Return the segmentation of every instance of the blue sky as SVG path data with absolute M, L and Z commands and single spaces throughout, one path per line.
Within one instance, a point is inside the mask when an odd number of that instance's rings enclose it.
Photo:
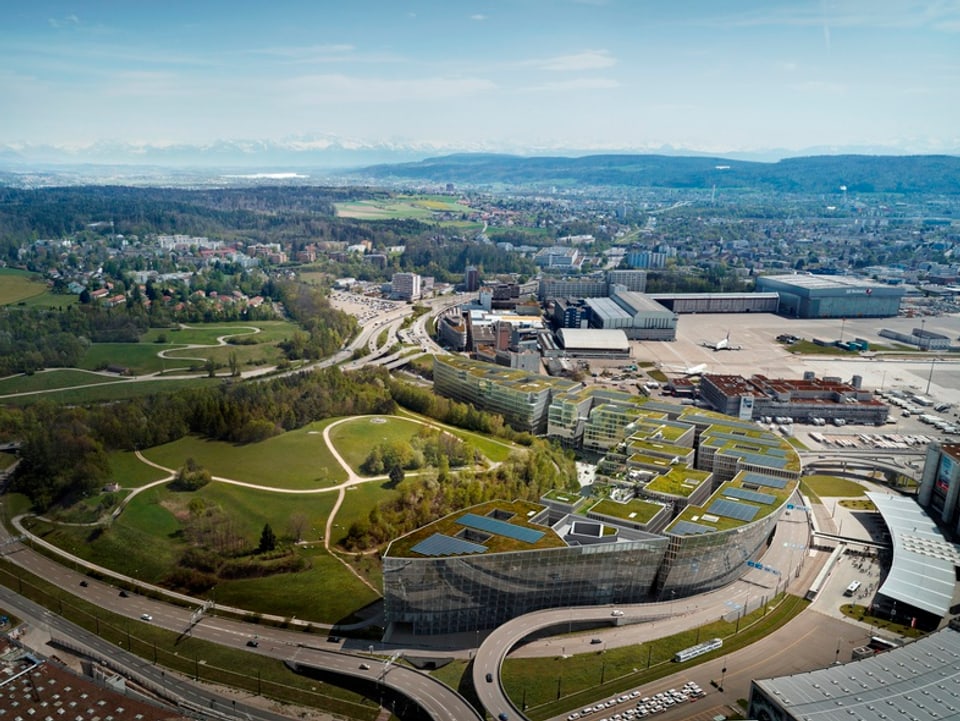
M 921 2 L 894 0 L 657 0 L 357 0 L 284 2 L 144 0 L 61 2 L 0 3 L 0 144 L 41 143 L 75 146 L 100 141 L 201 144 L 220 139 L 304 140 L 333 136 L 361 141 L 412 141 L 452 147 L 516 150 L 543 148 L 642 149 L 663 145 L 714 152 L 769 149 L 883 147 L 902 152 L 960 152 L 960 0 Z

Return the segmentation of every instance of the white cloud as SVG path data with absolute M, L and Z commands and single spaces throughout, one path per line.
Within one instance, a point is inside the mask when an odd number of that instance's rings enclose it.
M 618 62 L 607 50 L 589 50 L 580 53 L 555 57 L 538 61 L 533 61 L 534 64 L 545 70 L 556 71 L 574 71 L 593 70 L 611 67 Z
M 459 98 L 475 95 L 496 89 L 495 82 L 480 78 L 404 78 L 398 79 L 368 78 L 338 74 L 316 74 L 291 79 L 282 84 L 281 92 L 289 95 L 300 105 L 320 105 L 330 103 L 384 103 Z
M 76 15 L 72 14 L 61 18 L 49 18 L 48 23 L 51 27 L 59 29 L 66 27 L 77 26 L 81 23 L 79 19 Z
M 487 16 L 483 14 L 474 14 L 470 16 L 470 19 L 476 21 L 482 21 L 486 20 L 488 16 Z
M 550 82 L 545 83 L 529 88 L 530 91 L 543 92 L 561 92 L 602 89 L 612 89 L 620 87 L 620 83 L 614 79 L 606 78 L 576 78 L 570 80 Z

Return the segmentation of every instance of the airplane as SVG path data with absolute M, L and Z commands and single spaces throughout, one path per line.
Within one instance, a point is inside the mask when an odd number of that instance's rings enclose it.
M 696 376 L 701 375 L 707 371 L 707 363 L 686 367 L 682 366 L 675 368 L 667 368 L 668 372 L 674 373 L 684 377 Z
M 737 351 L 742 350 L 742 346 L 738 345 L 730 345 L 729 338 L 730 334 L 729 330 L 724 338 L 714 342 L 701 341 L 700 345 L 704 347 L 712 349 L 714 351 L 726 351 L 724 350 Z

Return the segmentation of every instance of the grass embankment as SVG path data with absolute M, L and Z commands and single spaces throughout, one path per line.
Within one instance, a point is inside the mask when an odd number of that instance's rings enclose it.
M 192 678 L 214 684 L 225 685 L 286 702 L 318 708 L 328 712 L 363 721 L 377 719 L 378 704 L 358 694 L 292 673 L 283 665 L 282 661 L 205 641 L 112 613 L 69 593 L 4 560 L 0 560 L 0 582 L 28 598 L 50 609 L 59 615 L 114 644 L 153 662 Z M 255 635 L 255 627 L 251 627 L 251 635 Z

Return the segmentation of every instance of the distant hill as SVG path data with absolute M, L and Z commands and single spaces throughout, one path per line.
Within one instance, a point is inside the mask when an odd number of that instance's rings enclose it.
M 680 188 L 710 190 L 715 186 L 720 189 L 738 188 L 795 193 L 839 193 L 842 185 L 851 193 L 899 193 L 960 194 L 960 157 L 940 155 L 903 156 L 838 155 L 791 158 L 769 163 L 706 157 L 627 154 L 574 157 L 528 157 L 494 154 L 456 154 L 408 163 L 370 166 L 361 171 L 365 176 L 383 180 L 413 180 L 473 185 L 608 186 Z

